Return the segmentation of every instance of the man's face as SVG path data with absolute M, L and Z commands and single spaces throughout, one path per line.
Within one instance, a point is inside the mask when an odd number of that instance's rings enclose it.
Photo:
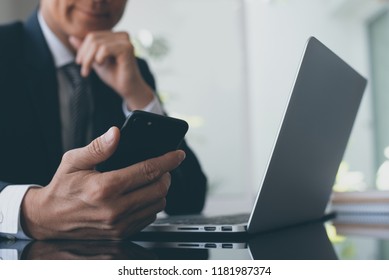
M 118 23 L 124 12 L 127 0 L 41 0 L 41 10 L 48 24 L 53 28 L 55 32 L 68 36 L 72 35 L 81 38 L 85 37 L 90 31 L 106 30 L 110 30 Z

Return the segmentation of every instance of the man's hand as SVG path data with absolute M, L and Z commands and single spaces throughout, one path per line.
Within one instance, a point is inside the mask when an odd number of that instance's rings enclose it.
M 177 151 L 118 170 L 102 173 L 95 170 L 95 166 L 110 157 L 116 149 L 120 136 L 119 130 L 114 127 L 85 147 L 69 151 L 64 155 L 61 163 L 55 175 L 49 185 L 44 188 L 33 188 L 29 189 L 22 203 L 22 225 L 25 232 L 33 238 L 38 239 L 121 239 L 139 231 L 155 220 L 156 214 L 164 209 L 166 202 L 165 198 L 170 184 L 170 171 L 178 167 L 185 157 L 185 152 Z
M 151 251 L 127 240 L 123 241 L 108 241 L 92 240 L 88 241 L 82 240 L 67 240 L 65 241 L 34 241 L 25 248 L 23 252 L 23 259 L 28 260 L 140 260 L 138 259 L 144 260 L 151 259 L 156 260 L 157 256 Z
M 142 77 L 139 70 L 134 53 L 134 48 L 130 41 L 129 33 L 123 32 L 101 31 L 97 31 L 88 34 L 83 40 L 72 36 L 68 40 L 77 52 L 76 62 L 82 66 L 81 73 L 84 77 L 88 76 L 93 68 L 100 78 L 117 92 L 126 100 L 127 105 L 130 110 L 142 109 L 151 102 L 154 97 L 152 90 L 145 82 Z

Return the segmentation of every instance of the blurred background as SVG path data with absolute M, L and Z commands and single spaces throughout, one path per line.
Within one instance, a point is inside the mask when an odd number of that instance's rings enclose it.
M 147 59 L 157 80 L 158 90 L 170 115 L 186 119 L 190 124 L 188 142 L 197 153 L 209 178 L 210 187 L 207 210 L 216 213 L 250 211 L 257 190 L 264 173 L 306 41 L 311 36 L 315 36 L 363 75 L 368 78 L 369 82 L 347 150 L 339 170 L 335 186 L 337 191 L 376 189 L 389 189 L 389 104 L 389 23 L 388 2 L 381 0 L 130 0 L 125 14 L 117 29 L 130 32 L 138 55 Z M 38 4 L 39 0 L 1 0 L 0 5 L 0 23 L 25 19 Z

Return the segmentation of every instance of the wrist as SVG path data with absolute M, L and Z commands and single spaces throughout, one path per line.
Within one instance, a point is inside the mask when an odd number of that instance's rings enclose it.
M 142 109 L 146 107 L 154 98 L 154 94 L 151 88 L 144 82 L 139 82 L 141 83 L 132 84 L 132 85 L 123 95 L 128 109 L 132 111 Z
M 20 220 L 21 225 L 23 230 L 26 235 L 34 239 L 44 239 L 45 235 L 43 234 L 42 225 L 41 208 L 42 210 L 40 199 L 41 201 L 41 196 L 43 192 L 43 188 L 35 188 L 33 187 L 28 190 L 25 195 L 21 205 Z

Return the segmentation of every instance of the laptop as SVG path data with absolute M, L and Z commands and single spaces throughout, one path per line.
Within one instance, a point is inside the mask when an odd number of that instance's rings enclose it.
M 299 68 L 264 176 L 259 188 L 252 212 L 248 214 L 220 217 L 186 216 L 180 216 L 158 219 L 142 231 L 145 232 L 198 232 L 217 233 L 226 232 L 230 233 L 247 232 L 251 234 L 276 229 L 320 219 L 324 216 L 338 169 L 347 145 L 366 85 L 368 81 L 317 39 L 312 36 L 307 42 Z

